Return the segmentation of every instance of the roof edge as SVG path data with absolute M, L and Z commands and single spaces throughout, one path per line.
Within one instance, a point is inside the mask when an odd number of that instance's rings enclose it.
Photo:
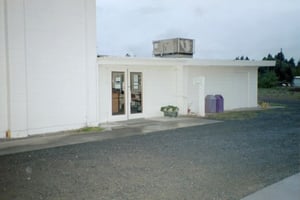
M 100 64 L 110 64 L 143 65 L 171 65 L 194 66 L 239 66 L 248 67 L 252 66 L 261 67 L 274 67 L 276 63 L 275 61 L 261 61 L 239 60 L 233 60 L 203 59 L 181 58 L 164 58 L 154 57 L 148 58 L 126 57 L 112 57 L 109 56 L 105 57 L 98 57 L 97 59 L 97 63 Z

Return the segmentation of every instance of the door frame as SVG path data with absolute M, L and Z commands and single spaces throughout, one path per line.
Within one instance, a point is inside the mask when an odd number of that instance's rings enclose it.
M 144 74 L 143 70 L 138 70 L 126 68 L 118 67 L 114 67 L 109 70 L 108 69 L 109 75 L 109 96 L 108 94 L 109 101 L 109 105 L 108 120 L 111 121 L 123 121 L 133 119 L 143 118 L 144 116 Z M 120 72 L 124 73 L 124 93 L 125 103 L 125 113 L 123 114 L 117 115 L 113 115 L 112 112 L 112 73 L 115 72 Z M 135 113 L 131 114 L 131 98 L 130 73 L 133 72 L 137 72 L 142 74 L 142 79 L 141 83 L 142 87 L 142 113 Z

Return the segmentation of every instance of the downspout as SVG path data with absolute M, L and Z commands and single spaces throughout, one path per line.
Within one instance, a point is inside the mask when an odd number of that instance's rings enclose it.
M 9 65 L 8 39 L 8 33 L 7 8 L 7 0 L 4 0 L 4 30 L 5 44 L 5 48 L 6 66 L 6 83 L 7 101 L 7 123 L 6 138 L 11 138 L 11 115 L 10 94 L 11 96 L 10 87 L 10 70 Z

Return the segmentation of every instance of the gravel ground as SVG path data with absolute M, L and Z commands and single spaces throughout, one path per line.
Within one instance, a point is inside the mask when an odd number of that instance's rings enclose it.
M 219 199 L 239 199 L 255 191 L 300 171 L 300 101 L 291 100 L 278 102 L 285 104 L 287 108 L 261 111 L 253 118 L 246 120 L 227 120 L 223 123 L 220 123 L 160 132 L 150 134 L 61 147 L 4 156 L 0 156 L 0 199 L 5 200 L 49 199 L 53 200 L 64 199 L 123 199 Z

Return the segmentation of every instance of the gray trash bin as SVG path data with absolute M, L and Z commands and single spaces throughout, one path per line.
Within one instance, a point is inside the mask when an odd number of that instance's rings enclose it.
M 216 99 L 216 111 L 217 113 L 222 112 L 224 112 L 224 99 L 222 95 L 215 95 Z
M 205 98 L 205 112 L 208 113 L 215 113 L 216 111 L 216 97 L 213 95 L 207 95 Z

